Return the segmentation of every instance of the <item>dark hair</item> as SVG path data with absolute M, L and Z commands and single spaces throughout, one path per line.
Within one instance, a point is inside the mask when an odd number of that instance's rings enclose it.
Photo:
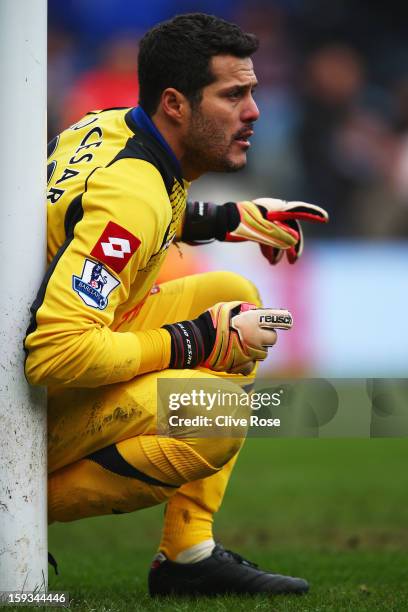
M 145 34 L 140 43 L 138 65 L 139 87 L 139 101 L 144 110 L 150 115 L 155 114 L 162 92 L 168 87 L 173 87 L 185 95 L 192 104 L 200 102 L 202 89 L 215 80 L 209 66 L 211 57 L 221 54 L 229 54 L 241 58 L 250 56 L 257 50 L 259 43 L 257 37 L 253 34 L 243 32 L 238 26 L 215 16 L 201 13 L 191 13 L 177 16 L 154 27 Z

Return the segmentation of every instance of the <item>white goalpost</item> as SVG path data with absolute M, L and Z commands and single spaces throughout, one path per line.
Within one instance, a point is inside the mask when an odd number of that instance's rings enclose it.
M 2 288 L 0 300 L 0 591 L 30 591 L 47 589 L 46 454 L 46 420 L 45 393 L 43 389 L 31 389 L 25 381 L 23 369 L 24 360 L 23 341 L 29 321 L 29 307 L 35 297 L 45 270 L 46 242 L 45 190 L 46 184 L 46 86 L 47 0 L 0 0 L 0 132 L 1 136 L 0 171 L 0 264 Z

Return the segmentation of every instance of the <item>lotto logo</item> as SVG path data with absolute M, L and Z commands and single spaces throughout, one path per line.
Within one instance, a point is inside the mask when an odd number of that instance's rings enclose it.
M 116 272 L 120 273 L 127 264 L 132 256 L 140 246 L 140 240 L 127 230 L 119 225 L 111 221 L 107 225 L 105 229 L 91 252 L 93 257 L 103 262 Z
M 108 242 L 102 242 L 101 245 L 103 251 L 106 256 L 119 258 L 122 259 L 124 258 L 126 253 L 130 253 L 131 252 L 129 240 L 110 236 L 108 239 Z

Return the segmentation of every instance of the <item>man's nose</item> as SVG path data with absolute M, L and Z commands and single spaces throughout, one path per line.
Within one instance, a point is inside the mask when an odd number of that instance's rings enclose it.
M 250 99 L 243 110 L 241 118 L 242 122 L 254 122 L 260 117 L 260 112 L 256 103 L 252 95 Z

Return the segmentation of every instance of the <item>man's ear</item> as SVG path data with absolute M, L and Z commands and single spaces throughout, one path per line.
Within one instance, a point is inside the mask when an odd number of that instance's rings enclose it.
M 184 118 L 188 112 L 189 105 L 186 97 L 180 92 L 174 88 L 167 88 L 162 92 L 161 101 L 162 110 L 166 116 L 174 121 L 179 122 L 183 121 Z

